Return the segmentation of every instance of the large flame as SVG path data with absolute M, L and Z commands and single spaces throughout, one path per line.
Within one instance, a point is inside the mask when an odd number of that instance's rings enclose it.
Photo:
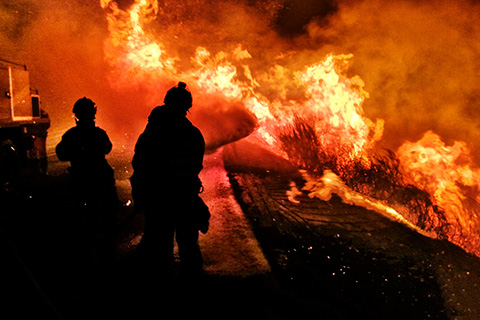
M 105 56 L 113 69 L 110 80 L 113 87 L 119 89 L 125 86 L 138 85 L 155 87 L 171 85 L 180 79 L 188 83 L 195 96 L 222 101 L 222 105 L 239 104 L 256 118 L 257 128 L 248 138 L 287 158 L 293 157 L 285 148 L 285 138 L 295 142 L 290 130 L 296 127 L 309 137 L 305 143 L 310 150 L 294 150 L 303 154 L 321 151 L 324 158 L 335 159 L 337 167 L 342 168 L 346 179 L 350 173 L 344 168 L 354 168 L 360 162 L 363 169 L 373 167 L 372 149 L 382 136 L 384 123 L 381 119 L 373 121 L 364 116 L 363 103 L 370 96 L 364 89 L 364 82 L 357 76 L 346 76 L 351 54 L 329 54 L 318 58 L 312 63 L 312 56 L 303 63 L 286 63 L 289 57 L 295 57 L 295 52 L 281 53 L 273 59 L 259 62 L 262 58 L 255 56 L 249 47 L 241 43 L 225 45 L 223 49 L 211 48 L 204 43 L 196 45 L 190 57 L 179 56 L 177 49 L 161 42 L 162 36 L 148 27 L 162 9 L 156 0 L 136 0 L 129 10 L 121 10 L 114 0 L 101 0 L 101 6 L 106 11 L 110 35 L 105 44 Z M 405 176 L 405 181 L 431 194 L 434 207 L 439 206 L 445 214 L 447 226 L 427 225 L 418 226 L 418 219 L 411 214 L 401 215 L 386 203 L 389 199 L 375 200 L 368 194 L 361 194 L 341 182 L 339 176 L 327 170 L 325 177 L 317 170 L 304 175 L 311 195 L 326 199 L 325 194 L 337 193 L 347 202 L 362 205 L 386 215 L 426 235 L 435 237 L 433 230 L 443 230 L 445 237 L 470 252 L 480 255 L 480 225 L 477 214 L 478 188 L 480 179 L 479 172 L 470 167 L 467 145 L 460 142 L 450 147 L 445 146 L 437 135 L 429 131 L 418 143 L 407 143 L 398 150 L 401 171 Z M 443 220 L 432 217 L 421 221 L 435 224 Z M 441 211 L 429 210 L 428 214 L 433 215 Z M 322 158 L 317 154 L 313 154 L 314 161 Z M 195 43 L 195 39 L 188 39 L 189 45 Z M 306 125 L 298 127 L 299 119 Z M 156 89 L 150 92 L 156 98 Z M 293 87 L 296 94 L 289 93 Z
M 451 146 L 446 146 L 439 136 L 429 130 L 419 142 L 407 142 L 399 148 L 398 153 L 403 168 L 411 182 L 430 193 L 434 198 L 437 204 L 444 209 L 446 218 L 450 228 L 448 235 L 449 240 L 479 255 L 480 251 L 480 221 L 477 213 L 480 208 L 479 204 L 480 196 L 480 170 L 471 167 L 472 162 L 467 145 L 463 142 L 456 142 Z
M 134 84 L 151 79 L 158 81 L 164 71 L 176 72 L 173 67 L 175 59 L 167 56 L 161 43 L 158 42 L 143 30 L 143 24 L 147 23 L 155 16 L 158 11 L 158 4 L 156 0 L 152 2 L 145 0 L 139 1 L 133 5 L 129 12 L 121 11 L 116 2 L 109 0 L 101 0 L 101 6 L 108 11 L 107 19 L 110 36 L 105 43 L 105 52 L 106 58 L 115 68 L 115 72 L 112 76 L 113 81 L 111 83 L 120 87 Z

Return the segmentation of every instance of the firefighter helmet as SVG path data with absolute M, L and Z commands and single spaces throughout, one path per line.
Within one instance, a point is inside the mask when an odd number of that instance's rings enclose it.
M 183 82 L 179 82 L 177 86 L 171 88 L 166 94 L 164 100 L 165 105 L 170 105 L 176 107 L 182 108 L 186 111 L 192 107 L 192 96 L 190 92 L 186 88 L 187 84 Z
M 95 119 L 96 110 L 96 106 L 94 102 L 90 99 L 89 99 L 85 97 L 76 101 L 73 108 L 73 114 L 74 112 L 76 118 L 80 120 L 91 120 Z

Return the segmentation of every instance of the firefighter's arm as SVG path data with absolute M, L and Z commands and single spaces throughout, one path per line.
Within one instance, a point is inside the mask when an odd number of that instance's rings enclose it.
M 66 141 L 65 137 L 62 137 L 62 139 L 58 145 L 56 147 L 56 152 L 57 156 L 60 161 L 70 161 L 71 159 L 71 151 L 69 145 L 70 144 Z
M 103 136 L 102 138 L 103 142 L 103 150 L 102 150 L 105 155 L 109 153 L 112 149 L 112 144 L 106 132 L 102 129 L 100 129 Z

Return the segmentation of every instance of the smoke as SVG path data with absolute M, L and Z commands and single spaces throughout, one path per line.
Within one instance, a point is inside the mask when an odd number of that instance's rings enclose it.
M 49 145 L 55 145 L 64 131 L 74 125 L 72 114 L 72 107 L 77 99 L 87 96 L 97 103 L 98 107 L 97 119 L 102 123 L 110 116 L 106 112 L 106 101 L 110 101 L 113 96 L 108 94 L 108 84 L 105 77 L 108 71 L 103 59 L 103 41 L 107 34 L 106 25 L 102 11 L 98 6 L 97 1 L 52 1 L 17 0 L 13 1 L 2 1 L 0 5 L 0 14 L 2 18 L 0 24 L 0 34 L 2 46 L 0 50 L 0 57 L 26 65 L 30 73 L 31 86 L 40 92 L 42 107 L 49 115 L 51 120 L 51 127 L 48 140 Z
M 159 2 L 158 8 L 153 0 L 148 6 L 135 6 L 128 8 L 138 13 L 142 22 L 140 30 L 127 24 L 135 25 L 136 21 L 130 20 L 130 14 L 123 9 L 118 10 L 116 2 L 108 2 L 104 7 L 110 21 L 109 28 L 112 37 L 106 42 L 106 57 L 114 71 L 109 77 L 111 84 L 117 91 L 129 87 L 144 89 L 147 93 L 144 98 L 150 108 L 156 104 L 160 104 L 166 91 L 179 80 L 187 82 L 192 93 L 194 101 L 192 112 L 189 116 L 205 135 L 208 148 L 213 149 L 219 146 L 242 138 L 250 134 L 256 127 L 255 118 L 240 101 L 238 94 L 240 90 L 237 81 L 254 81 L 245 75 L 245 66 L 260 73 L 268 70 L 274 57 L 280 50 L 282 43 L 272 28 L 271 23 L 280 5 L 273 1 L 269 2 L 251 3 L 233 0 L 214 3 L 204 0 L 196 0 L 187 4 L 166 0 Z M 130 117 L 138 117 L 138 113 L 133 112 Z M 228 71 L 234 79 L 228 79 Z M 234 91 L 235 98 L 228 95 Z M 145 105 L 138 107 L 145 109 Z
M 394 150 L 406 140 L 417 141 L 426 131 L 431 130 L 440 135 L 448 145 L 452 145 L 455 140 L 467 141 L 478 164 L 480 160 L 480 116 L 480 83 L 477 79 L 480 72 L 480 24 L 480 3 L 466 0 L 458 1 L 389 1 L 369 0 L 367 1 L 348 1 L 340 3 L 336 12 L 324 20 L 312 21 L 306 28 L 307 34 L 304 38 L 304 45 L 344 53 L 353 53 L 354 57 L 350 72 L 357 74 L 365 81 L 370 97 L 364 104 L 365 115 L 371 119 L 380 118 L 385 119 L 385 128 L 383 145 Z
M 192 67 L 192 58 L 197 47 L 204 46 L 214 55 L 221 51 L 231 53 L 240 45 L 253 57 L 248 62 L 252 76 L 261 85 L 255 89 L 268 99 L 285 101 L 303 99 L 303 91 L 290 81 L 291 73 L 307 64 L 319 61 L 328 53 L 350 53 L 354 55 L 349 72 L 362 78 L 370 95 L 362 107 L 369 119 L 386 119 L 382 145 L 394 150 L 407 140 L 419 140 L 425 131 L 431 130 L 438 134 L 450 145 L 455 140 L 466 141 L 476 160 L 480 162 L 480 101 L 480 83 L 476 79 L 480 70 L 480 5 L 471 0 L 449 1 L 423 1 L 403 0 L 386 2 L 378 0 L 353 1 L 273 0 L 269 1 L 231 0 L 216 2 L 201 0 L 190 1 L 186 4 L 176 1 L 160 1 L 158 14 L 145 29 L 164 45 L 169 55 L 177 58 L 176 66 L 181 72 Z M 27 65 L 33 86 L 40 91 L 43 107 L 50 115 L 52 122 L 49 139 L 50 146 L 58 142 L 60 134 L 73 124 L 71 108 L 77 99 L 87 95 L 98 104 L 97 123 L 110 132 L 117 147 L 136 139 L 136 135 L 144 126 L 149 111 L 163 99 L 164 92 L 179 80 L 172 77 L 159 83 L 125 86 L 120 89 L 112 87 L 113 66 L 105 60 L 104 45 L 109 33 L 106 15 L 98 0 L 68 1 L 2 0 L 0 4 L 0 57 Z M 219 135 L 236 137 L 247 134 L 255 127 L 252 117 L 238 104 L 198 96 L 193 89 L 194 103 L 192 117 L 212 140 Z M 120 9 L 127 10 L 134 0 L 117 1 Z M 240 71 L 246 61 L 231 60 Z M 240 119 L 240 125 L 235 126 L 235 119 Z

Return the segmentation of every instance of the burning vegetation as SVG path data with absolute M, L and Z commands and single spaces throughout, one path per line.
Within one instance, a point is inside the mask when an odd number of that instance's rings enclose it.
M 203 4 L 208 9 L 203 16 L 198 14 L 201 3 L 191 5 L 191 11 L 167 1 L 161 6 L 156 0 L 137 0 L 128 9 L 120 9 L 116 1 L 102 0 L 101 5 L 107 14 L 110 35 L 105 42 L 105 55 L 114 71 L 110 79 L 114 87 L 151 84 L 156 88 L 151 94 L 159 93 L 158 86 L 176 78 L 185 80 L 198 98 L 196 105 L 204 109 L 213 104 L 221 111 L 235 106 L 237 112 L 234 117 L 237 133 L 215 145 L 220 145 L 247 136 L 253 141 L 295 163 L 304 173 L 306 183 L 304 188 L 313 196 L 323 197 L 322 190 L 328 189 L 329 182 L 336 187 L 329 192 L 338 194 L 345 200 L 379 211 L 429 236 L 448 239 L 472 253 L 480 254 L 480 225 L 477 218 L 479 174 L 470 168 L 471 163 L 466 145 L 459 143 L 447 148 L 434 133 L 429 132 L 417 143 L 409 142 L 400 147 L 397 153 L 390 150 L 379 152 L 376 143 L 383 138 L 384 122 L 381 118 L 372 122 L 364 113 L 363 104 L 370 94 L 364 89 L 365 83 L 357 76 L 349 76 L 348 70 L 353 54 L 326 54 L 319 59 L 317 54 L 306 60 L 304 52 L 284 51 L 281 42 L 275 43 L 269 52 L 258 52 L 253 44 L 266 39 L 273 44 L 270 36 L 248 41 L 247 31 L 237 28 L 232 33 L 233 22 L 241 22 L 260 34 L 251 17 L 260 17 L 259 11 L 250 15 L 238 13 L 253 8 L 226 2 L 227 9 L 222 11 Z M 207 32 L 198 32 L 199 26 L 189 26 L 188 30 L 182 28 L 185 15 L 206 29 L 205 19 L 225 19 L 222 30 L 213 30 L 207 27 Z M 272 1 L 269 8 L 268 13 L 276 10 Z M 212 43 L 212 37 L 219 37 L 219 42 Z M 195 39 L 194 34 L 204 35 Z
M 203 132 L 211 150 L 245 137 L 295 164 L 304 172 L 306 192 L 313 196 L 328 197 L 329 192 L 340 193 L 348 201 L 374 209 L 431 237 L 445 238 L 480 257 L 479 185 L 480 174 L 476 165 L 480 158 L 478 132 L 479 88 L 476 79 L 480 71 L 480 48 L 478 44 L 480 7 L 472 1 L 398 1 L 387 3 L 378 0 L 325 2 L 316 14 L 293 30 L 295 23 L 278 24 L 294 14 L 295 1 L 191 1 L 186 4 L 168 0 L 92 0 L 90 5 L 70 4 L 80 14 L 73 20 L 68 8 L 58 4 L 47 10 L 25 0 L 33 8 L 25 13 L 34 24 L 16 24 L 26 34 L 24 50 L 40 47 L 41 40 L 64 54 L 58 68 L 66 71 L 60 75 L 42 61 L 51 61 L 55 50 L 39 51 L 39 61 L 26 62 L 44 71 L 47 87 L 42 92 L 56 92 L 65 87 L 72 101 L 81 96 L 90 95 L 104 111 L 115 111 L 115 115 L 103 118 L 101 109 L 98 121 L 110 122 L 116 141 L 129 128 L 127 140 L 142 130 L 149 111 L 163 100 L 163 93 L 180 79 L 188 84 L 194 96 L 194 106 L 189 116 Z M 72 36 L 84 27 L 84 19 L 92 26 L 89 6 L 94 7 L 95 19 L 104 21 L 80 40 Z M 65 116 L 47 108 L 54 126 Z M 1 33 L 7 43 L 14 43 L 9 30 Z M 85 83 L 66 81 L 85 77 Z M 0 13 L 13 12 L 14 4 Z M 98 52 L 99 43 L 103 44 L 101 57 Z M 90 47 L 81 41 L 89 39 Z M 96 69 L 92 75 L 85 70 Z M 48 22 L 55 21 L 55 29 Z

